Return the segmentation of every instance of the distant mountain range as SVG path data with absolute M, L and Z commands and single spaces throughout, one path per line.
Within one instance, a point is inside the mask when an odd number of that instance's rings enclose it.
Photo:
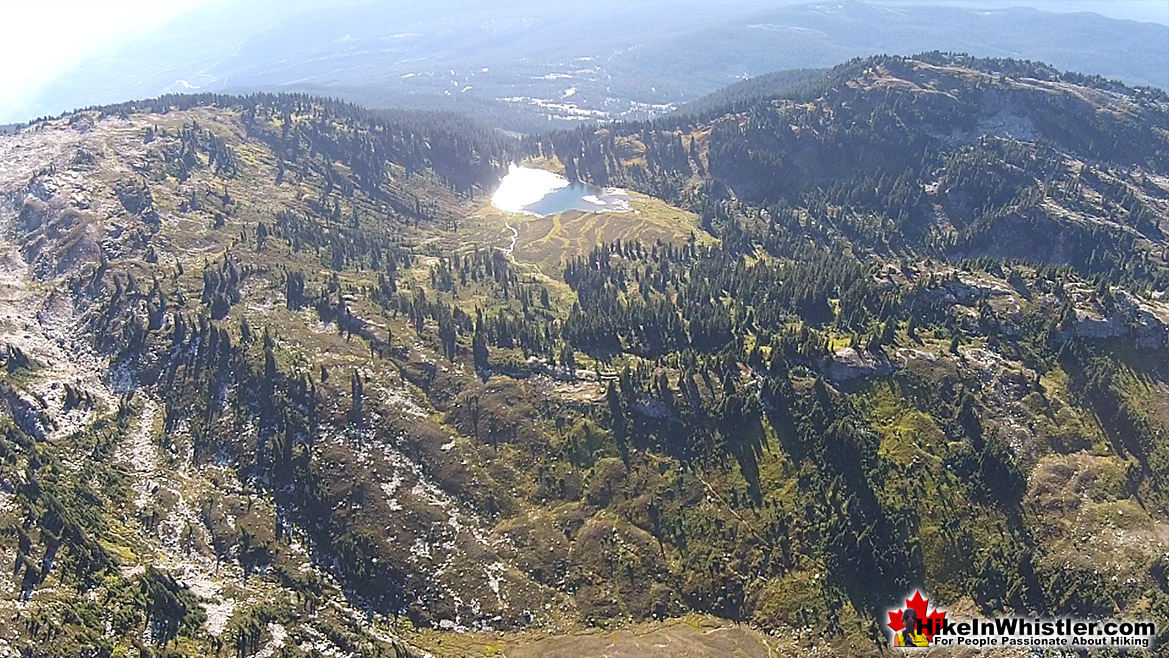
M 1027 8 L 985 10 L 951 6 L 879 6 L 848 0 L 783 6 L 760 13 L 760 2 L 740 0 L 709 6 L 694 1 L 621 3 L 609 0 L 571 8 L 526 0 L 488 7 L 464 0 L 443 4 L 441 13 L 430 3 L 408 0 L 388 5 L 356 0 L 323 8 L 309 3 L 262 0 L 248 3 L 213 2 L 183 14 L 164 27 L 59 77 L 35 98 L 0 117 L 0 121 L 18 121 L 84 106 L 185 91 L 303 91 L 341 97 L 368 105 L 450 109 L 475 114 L 504 127 L 533 133 L 557 122 L 612 118 L 638 118 L 663 112 L 743 78 L 784 69 L 832 66 L 853 57 L 875 54 L 910 54 L 929 50 L 960 51 L 976 55 L 1042 60 L 1059 68 L 1106 76 L 1132 84 L 1169 88 L 1169 26 L 1113 19 L 1090 13 L 1050 13 Z
M 1031 62 L 930 53 L 855 59 L 826 71 L 767 76 L 728 88 L 673 116 L 517 138 L 446 113 L 381 112 L 305 95 L 180 95 L 75 112 L 0 136 L 0 552 L 0 656 L 169 656 L 441 658 L 643 656 L 778 658 L 887 656 L 888 607 L 916 588 L 963 615 L 1169 619 L 1169 95 Z M 514 161 L 627 191 L 631 211 L 524 216 L 493 207 L 489 195 Z

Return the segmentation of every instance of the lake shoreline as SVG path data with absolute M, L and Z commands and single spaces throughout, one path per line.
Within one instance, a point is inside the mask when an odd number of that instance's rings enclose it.
M 554 172 L 512 164 L 490 201 L 494 207 L 505 212 L 543 217 L 569 211 L 594 212 L 632 212 L 631 196 L 621 188 L 604 188 L 587 183 L 573 182 Z

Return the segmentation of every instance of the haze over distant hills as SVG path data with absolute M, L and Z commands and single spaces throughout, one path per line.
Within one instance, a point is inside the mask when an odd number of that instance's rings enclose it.
M 1026 61 L 930 53 L 859 58 L 825 71 L 766 75 L 652 122 L 615 122 L 518 138 L 444 112 L 381 112 L 301 94 L 178 95 L 75 112 L 0 136 L 0 557 L 0 656 L 447 658 L 530 657 L 877 658 L 889 655 L 889 608 L 914 589 L 956 615 L 1158 620 L 1155 643 L 1169 642 L 1169 364 L 1169 95 Z M 513 214 L 489 200 L 512 163 L 621 191 L 629 205 L 603 213 Z
M 387 5 L 355 0 L 323 8 L 304 2 L 261 1 L 245 3 L 212 2 L 181 15 L 162 28 L 62 75 L 30 100 L 0 108 L 0 121 L 18 121 L 87 105 L 187 91 L 303 91 L 338 96 L 368 105 L 440 108 L 473 113 L 506 127 L 534 132 L 555 121 L 642 117 L 693 99 L 742 78 L 783 69 L 832 66 L 849 58 L 877 53 L 906 54 L 937 49 L 989 56 L 1037 59 L 1062 68 L 1119 79 L 1131 84 L 1169 87 L 1169 26 L 1108 18 L 1092 13 L 1051 13 L 1028 8 L 983 9 L 962 6 L 872 5 L 850 0 L 761 8 L 756 0 L 713 3 L 649 1 L 635 4 L 604 0 L 573 8 L 526 0 L 488 7 L 467 0 L 445 3 L 440 14 L 431 3 L 409 0 Z

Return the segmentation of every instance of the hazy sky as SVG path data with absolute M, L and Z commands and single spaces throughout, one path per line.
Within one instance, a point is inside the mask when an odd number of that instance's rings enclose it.
M 0 107 L 11 105 L 32 94 L 54 77 L 80 63 L 87 57 L 115 46 L 126 39 L 156 28 L 180 11 L 203 3 L 208 0 L 0 0 L 0 11 L 5 27 L 0 37 Z

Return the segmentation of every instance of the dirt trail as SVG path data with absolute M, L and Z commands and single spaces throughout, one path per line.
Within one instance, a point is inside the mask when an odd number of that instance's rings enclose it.
M 159 460 L 158 450 L 153 441 L 152 434 L 159 405 L 154 399 L 147 397 L 144 402 L 137 426 L 120 446 L 118 458 L 127 465 L 132 475 L 132 486 L 137 494 L 135 505 L 140 511 L 148 505 L 153 495 L 158 490 Z
M 517 260 L 514 254 L 517 245 L 519 234 L 518 229 L 507 221 L 504 226 L 511 232 L 510 243 L 508 247 L 497 247 L 508 259 L 512 265 L 529 270 L 529 273 L 538 278 L 543 279 L 548 278 L 535 263 L 521 262 Z
M 514 263 L 515 261 L 513 254 L 516 246 L 519 234 L 518 229 L 509 223 L 505 223 L 506 228 L 512 233 L 510 245 L 505 248 L 500 248 L 502 252 L 506 254 L 510 260 Z

